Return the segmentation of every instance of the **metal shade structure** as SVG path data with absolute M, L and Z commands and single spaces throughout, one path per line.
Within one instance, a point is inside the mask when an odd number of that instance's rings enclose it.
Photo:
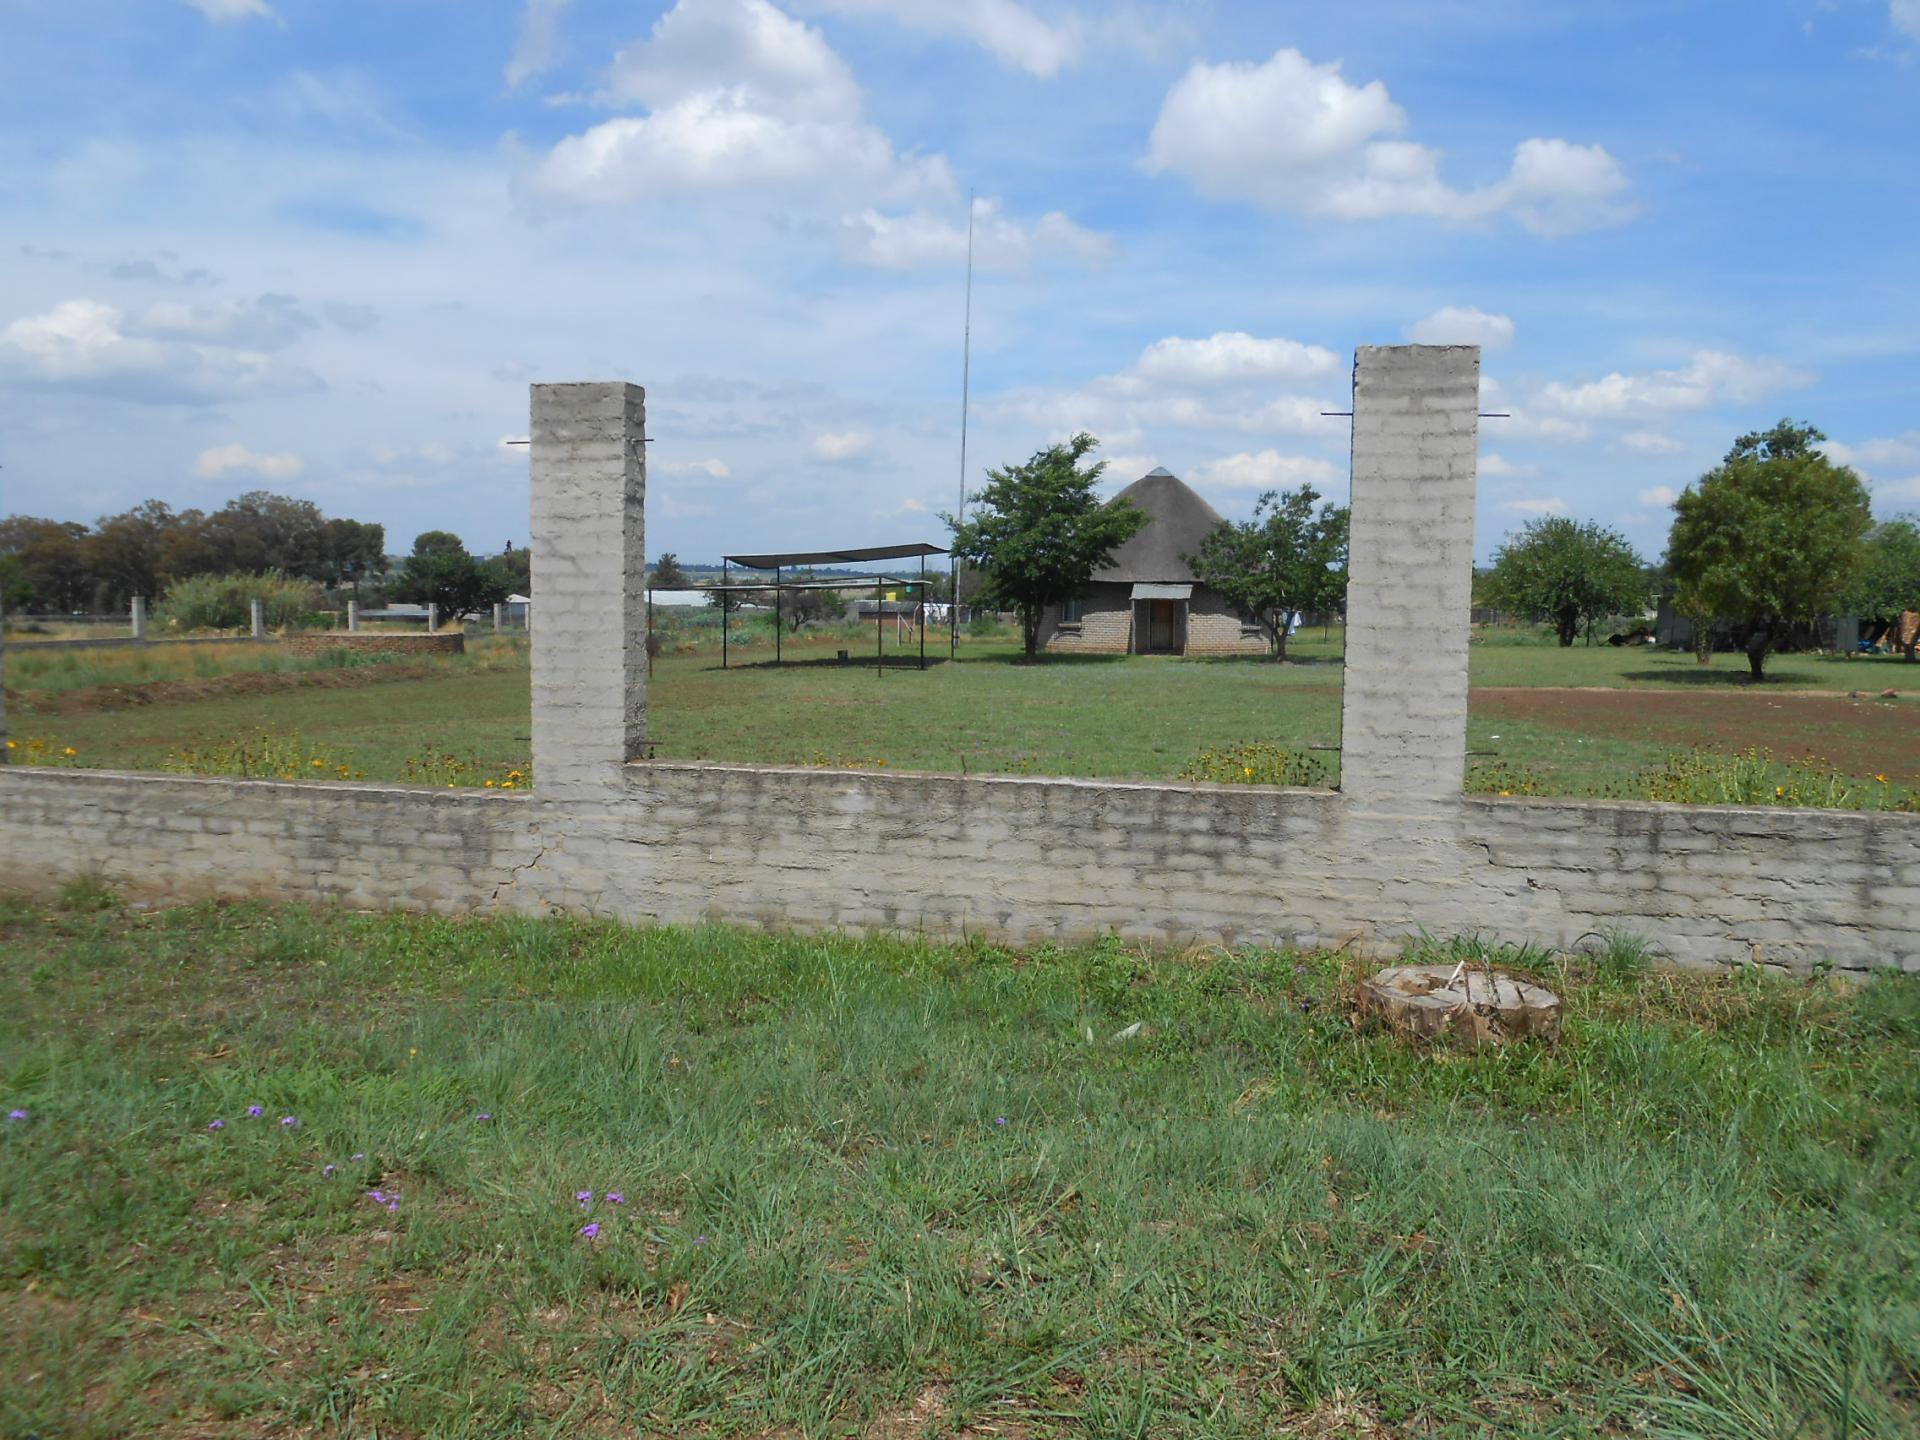
M 927 601 L 926 556 L 949 554 L 948 549 L 921 541 L 882 546 L 772 553 L 723 555 L 723 583 L 695 588 L 721 594 L 723 669 L 730 667 L 727 621 L 729 595 L 772 588 L 775 596 L 774 626 L 776 645 L 775 664 L 783 663 L 783 630 L 780 614 L 780 596 L 787 590 L 829 589 L 843 591 L 853 587 L 841 580 L 784 580 L 782 572 L 790 567 L 868 562 L 908 558 L 920 559 L 918 581 L 884 574 L 875 576 L 876 669 L 884 669 L 884 588 L 891 584 L 916 591 L 920 670 L 926 669 L 926 605 Z M 734 583 L 730 568 L 737 565 L 747 569 L 775 571 L 772 587 L 754 582 Z M 648 634 L 652 635 L 652 586 L 648 591 Z

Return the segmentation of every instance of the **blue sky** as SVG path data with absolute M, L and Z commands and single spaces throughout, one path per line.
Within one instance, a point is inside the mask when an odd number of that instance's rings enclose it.
M 1872 484 L 1879 514 L 1920 511 L 1920 0 L 1238 3 L 1233 0 L 499 0 L 71 0 L 7 8 L 0 49 L 0 509 L 88 521 L 151 497 L 203 507 L 263 486 L 386 525 L 395 550 L 424 528 L 453 528 L 478 550 L 527 537 L 525 417 L 530 379 L 630 379 L 649 388 L 649 549 L 705 559 L 729 549 L 940 538 L 956 487 L 966 196 L 977 195 L 971 467 L 1011 462 L 1082 427 L 1101 437 L 1116 486 L 1162 463 L 1237 516 L 1269 485 L 1346 489 L 1345 389 L 1353 346 L 1416 339 L 1482 341 L 1492 419 L 1483 423 L 1479 551 L 1533 515 L 1563 513 L 1619 526 L 1652 557 L 1662 548 L 1669 500 L 1746 431 L 1785 415 L 1814 421 Z

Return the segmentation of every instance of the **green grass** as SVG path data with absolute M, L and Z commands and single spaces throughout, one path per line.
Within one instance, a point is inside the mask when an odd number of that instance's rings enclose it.
M 237 641 L 229 645 L 144 645 L 83 650 L 9 648 L 6 669 L 7 685 L 23 692 L 56 693 L 100 686 L 121 686 L 173 680 L 205 680 L 238 673 L 288 673 L 349 668 L 390 661 L 396 657 L 337 651 L 297 656 L 272 645 Z
M 1424 1053 L 1348 1028 L 1338 959 L 1260 952 L 1152 957 L 1111 945 L 1036 952 L 527 920 L 461 921 L 244 905 L 130 914 L 95 884 L 75 884 L 61 908 L 0 907 L 0 1103 L 29 1113 L 0 1132 L 0 1433 L 74 1436 L 345 1433 L 375 1435 L 1479 1435 L 1897 1436 L 1920 1422 L 1920 986 L 1656 974 L 1626 936 L 1589 963 L 1506 955 L 1563 990 L 1570 1016 L 1558 1049 Z
M 649 683 L 648 724 L 659 758 L 1114 778 L 1176 779 L 1204 751 L 1266 741 L 1309 754 L 1336 772 L 1340 727 L 1341 634 L 1298 636 L 1295 665 L 1275 666 L 1258 659 L 1184 660 L 1154 657 L 1057 657 L 1035 667 L 1012 663 L 1018 647 L 1004 639 L 967 638 L 958 662 L 946 661 L 944 637 L 933 637 L 929 670 L 834 663 L 840 646 L 861 658 L 870 630 L 788 643 L 788 666 L 775 668 L 765 633 L 734 649 L 735 668 L 722 671 L 711 645 L 659 657 Z M 1469 732 L 1475 763 L 1527 769 L 1543 794 L 1603 795 L 1689 746 L 1728 754 L 1755 742 L 1787 756 L 1843 754 L 1853 775 L 1900 767 L 1905 748 L 1892 713 L 1914 700 L 1862 701 L 1858 714 L 1842 702 L 1793 698 L 1784 691 L 1859 688 L 1870 694 L 1920 680 L 1920 668 L 1900 661 L 1780 657 L 1780 701 L 1755 693 L 1724 655 L 1703 673 L 1691 658 L 1618 649 L 1486 644 L 1472 649 L 1474 684 L 1672 690 L 1700 702 L 1723 688 L 1729 705 L 1772 724 L 1759 734 L 1713 702 L 1692 713 L 1586 719 L 1506 718 L 1477 701 Z M 429 661 L 434 677 L 342 689 L 211 696 L 129 709 L 69 715 L 16 710 L 12 732 L 77 748 L 82 764 L 159 770 L 176 751 L 295 730 L 338 762 L 374 780 L 407 780 L 407 762 L 437 750 L 471 761 L 484 774 L 526 764 L 531 742 L 525 639 L 476 638 L 467 657 Z M 30 705 L 47 672 L 18 681 Z M 1916 779 L 1904 771 L 1891 777 L 1896 789 Z

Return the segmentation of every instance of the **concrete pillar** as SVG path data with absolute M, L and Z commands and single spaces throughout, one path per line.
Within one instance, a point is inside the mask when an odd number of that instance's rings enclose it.
M 440 627 L 439 606 L 434 602 L 429 602 L 427 608 L 427 634 L 437 633 Z
M 590 791 L 616 784 L 619 766 L 642 755 L 645 735 L 644 390 L 628 383 L 537 384 L 533 387 L 530 470 L 533 572 L 539 607 L 532 611 L 532 733 L 536 784 L 541 794 Z
M 0 764 L 7 764 L 11 756 L 6 747 L 8 736 L 5 701 L 4 667 L 5 655 L 4 605 L 0 603 Z
M 1358 800 L 1390 808 L 1458 797 L 1464 778 L 1480 360 L 1477 346 L 1360 347 L 1353 379 L 1351 556 L 1344 683 L 1341 789 Z
M 262 600 L 255 598 L 250 601 L 250 622 L 251 638 L 258 640 L 264 639 L 265 635 L 264 605 Z
M 347 603 L 346 622 L 348 633 L 357 633 L 359 629 L 359 606 L 357 600 L 349 599 Z
M 505 623 L 505 603 L 497 602 L 492 605 L 492 630 L 497 635 L 503 631 Z
M 144 642 L 146 638 L 146 602 L 144 596 L 134 596 L 131 601 L 130 611 L 131 619 L 131 638 L 137 642 Z

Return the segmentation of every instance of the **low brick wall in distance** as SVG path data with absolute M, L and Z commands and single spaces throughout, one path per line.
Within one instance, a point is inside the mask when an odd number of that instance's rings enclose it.
M 373 632 L 307 632 L 290 634 L 282 641 L 289 652 L 296 655 L 312 655 L 338 650 L 387 655 L 452 654 L 464 653 L 465 637 L 463 633 L 413 634 Z

